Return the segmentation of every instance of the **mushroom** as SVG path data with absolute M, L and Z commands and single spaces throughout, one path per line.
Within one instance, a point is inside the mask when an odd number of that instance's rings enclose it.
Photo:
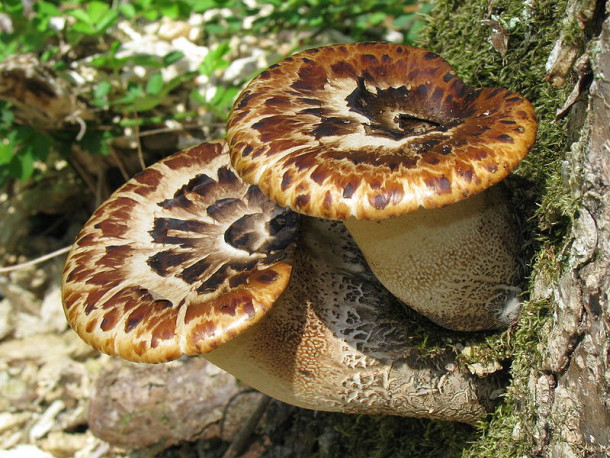
M 173 155 L 151 166 L 127 182 L 96 210 L 79 234 L 68 257 L 63 276 L 63 305 L 69 323 L 86 342 L 100 351 L 132 361 L 151 362 L 168 361 L 186 355 L 205 353 L 224 343 L 262 318 L 287 285 L 291 273 L 290 253 L 297 231 L 297 217 L 292 211 L 282 209 L 265 198 L 256 187 L 248 185 L 237 177 L 228 163 L 225 141 L 218 141 L 200 145 Z
M 280 205 L 310 216 L 343 220 L 377 277 L 396 297 L 440 325 L 455 330 L 478 330 L 505 327 L 516 317 L 519 309 L 518 290 L 517 233 L 514 218 L 498 187 L 491 187 L 505 178 L 533 146 L 538 124 L 531 104 L 520 95 L 504 89 L 474 89 L 463 83 L 448 63 L 438 55 L 419 48 L 385 43 L 352 43 L 307 50 L 279 62 L 257 76 L 238 97 L 228 121 L 227 135 L 233 166 L 245 181 L 258 185 L 264 194 Z
M 254 187 L 241 182 L 230 168 L 228 150 L 219 142 L 203 145 L 173 155 L 152 166 L 120 188 L 95 213 L 82 230 L 67 261 L 63 279 L 64 308 L 70 324 L 83 339 L 101 351 L 134 361 L 160 362 L 198 353 L 252 386 L 277 399 L 305 408 L 350 413 L 376 413 L 444 419 L 473 423 L 486 414 L 492 390 L 498 387 L 494 378 L 479 378 L 460 368 L 450 350 L 430 358 L 422 355 L 413 339 L 412 322 L 370 272 L 363 257 L 340 222 L 303 217 L 301 235 L 295 247 L 296 214 L 275 205 Z

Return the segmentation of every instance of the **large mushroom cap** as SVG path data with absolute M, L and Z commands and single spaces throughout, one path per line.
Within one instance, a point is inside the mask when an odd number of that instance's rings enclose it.
M 287 58 L 269 68 L 252 81 L 237 100 L 229 119 L 227 135 L 234 167 L 246 181 L 259 185 L 263 192 L 279 204 L 312 216 L 341 219 L 353 216 L 362 219 L 381 219 L 414 211 L 419 207 L 436 208 L 467 198 L 502 180 L 528 152 L 535 140 L 537 122 L 531 104 L 520 95 L 504 89 L 476 89 L 465 85 L 446 61 L 436 54 L 414 47 L 384 43 L 353 43 L 308 50 Z
M 263 317 L 288 283 L 291 270 L 291 253 L 297 227 L 295 214 L 272 203 L 255 187 L 242 182 L 231 169 L 225 143 L 220 141 L 200 145 L 173 155 L 151 166 L 130 180 L 97 209 L 79 235 L 68 258 L 63 277 L 63 302 L 66 315 L 71 325 L 86 342 L 101 351 L 133 361 L 152 362 L 168 361 L 184 354 L 206 353 L 234 337 Z

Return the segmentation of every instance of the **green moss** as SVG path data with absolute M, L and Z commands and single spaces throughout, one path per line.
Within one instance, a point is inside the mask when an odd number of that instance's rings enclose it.
M 447 0 L 439 2 L 433 11 L 434 15 L 422 39 L 423 46 L 440 54 L 452 64 L 462 79 L 471 85 L 492 87 L 496 86 L 508 88 L 522 94 L 533 103 L 540 121 L 537 145 L 520 167 L 518 173 L 536 183 L 546 183 L 549 177 L 559 171 L 561 152 L 565 150 L 565 126 L 563 122 L 553 123 L 556 110 L 565 98 L 566 88 L 555 89 L 545 82 L 545 63 L 559 32 L 557 25 L 561 20 L 566 1 L 536 1 L 527 9 L 522 1 L 509 0 L 495 1 L 491 10 L 488 1 L 479 0 L 464 2 Z M 507 29 L 509 37 L 507 54 L 503 56 L 489 42 L 492 30 L 482 22 L 492 16 L 514 26 Z
M 354 457 L 378 458 L 403 456 L 423 458 L 428 457 L 458 457 L 475 432 L 474 428 L 464 424 L 387 416 L 348 415 L 300 410 L 291 427 L 292 430 L 303 431 L 299 441 L 306 443 L 317 443 L 312 454 L 321 458 L 344 456 Z M 272 441 L 277 444 L 277 438 Z
M 577 45 L 582 44 L 584 37 L 583 30 L 576 18 L 571 18 L 568 24 L 564 28 L 564 40 L 567 45 L 571 45 L 575 46 Z
M 516 208 L 523 220 L 523 256 L 527 271 L 526 290 L 533 289 L 533 278 L 550 282 L 557 279 L 561 270 L 560 254 L 576 209 L 576 203 L 562 179 L 561 169 L 569 144 L 566 120 L 555 121 L 556 112 L 562 105 L 572 87 L 569 80 L 561 88 L 554 88 L 546 80 L 545 63 L 559 35 L 567 1 L 543 0 L 527 2 L 513 0 L 475 1 L 440 0 L 433 11 L 431 20 L 422 37 L 421 45 L 442 55 L 468 84 L 480 87 L 505 87 L 520 93 L 529 99 L 535 108 L 540 123 L 536 145 L 517 170 L 511 184 Z M 495 358 L 501 360 L 510 358 L 512 381 L 505 395 L 504 402 L 497 407 L 490 420 L 479 424 L 475 440 L 463 450 L 463 456 L 481 457 L 488 456 L 510 457 L 531 454 L 534 442 L 533 435 L 535 413 L 528 387 L 530 377 L 539 377 L 545 338 L 554 305 L 550 300 L 526 300 L 519 323 L 504 333 L 488 335 L 485 342 L 479 344 L 468 359 Z M 504 56 L 489 41 L 492 31 L 485 22 L 488 18 L 501 22 L 509 33 L 508 50 Z M 565 27 L 570 27 L 570 21 L 565 21 Z
M 358 422 L 351 422 L 346 425 L 348 430 L 338 429 L 340 436 L 329 456 L 350 456 L 350 451 L 362 449 L 371 451 L 365 456 L 374 457 L 412 456 L 425 457 L 446 457 L 459 456 L 473 429 L 461 424 L 433 421 L 417 420 L 409 420 L 393 417 L 370 417 L 362 416 Z M 379 437 L 366 437 L 366 431 L 379 431 Z M 353 437 L 359 437 L 363 444 L 353 443 Z M 414 441 L 413 437 L 418 437 L 419 441 Z

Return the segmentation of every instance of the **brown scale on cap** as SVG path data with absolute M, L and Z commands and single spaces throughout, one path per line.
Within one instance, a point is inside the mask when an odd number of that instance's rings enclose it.
M 537 125 L 532 105 L 520 95 L 504 89 L 477 89 L 466 86 L 457 76 L 449 64 L 438 55 L 419 48 L 385 43 L 352 43 L 309 50 L 294 55 L 269 68 L 252 81 L 237 100 L 228 122 L 228 136 L 233 166 L 246 181 L 259 185 L 263 192 L 279 204 L 309 215 L 338 219 L 379 219 L 408 213 L 420 207 L 437 208 L 462 200 L 482 191 L 505 178 L 526 154 L 534 143 Z
M 133 361 L 158 362 L 172 360 L 184 354 L 206 353 L 236 336 L 263 317 L 287 285 L 290 276 L 292 246 L 298 228 L 295 214 L 273 204 L 255 187 L 244 183 L 232 170 L 224 140 L 200 145 L 173 155 L 144 170 L 119 189 L 94 213 L 77 238 L 66 264 L 63 277 L 63 302 L 66 315 L 71 325 L 84 340 L 101 351 Z

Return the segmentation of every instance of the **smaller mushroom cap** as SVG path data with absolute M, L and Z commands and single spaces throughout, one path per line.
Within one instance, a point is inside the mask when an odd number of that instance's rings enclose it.
M 229 119 L 227 134 L 234 168 L 249 183 L 257 184 L 265 194 L 280 205 L 311 216 L 339 219 L 382 219 L 411 212 L 420 207 L 437 208 L 465 199 L 504 179 L 529 151 L 535 140 L 537 121 L 531 104 L 519 94 L 503 89 L 476 89 L 463 84 L 449 64 L 438 55 L 419 48 L 385 43 L 352 43 L 307 50 L 287 58 L 265 70 L 248 85 L 236 102 Z
M 134 361 L 147 362 L 165 362 L 179 357 L 209 352 L 242 332 L 263 317 L 287 285 L 291 271 L 291 258 L 297 230 L 297 219 L 294 213 L 277 206 L 264 197 L 257 187 L 246 184 L 231 169 L 225 141 L 218 141 L 200 145 L 165 158 L 132 178 L 98 208 L 79 234 L 67 260 L 63 276 L 63 305 L 69 323 L 85 341 L 100 351 Z

